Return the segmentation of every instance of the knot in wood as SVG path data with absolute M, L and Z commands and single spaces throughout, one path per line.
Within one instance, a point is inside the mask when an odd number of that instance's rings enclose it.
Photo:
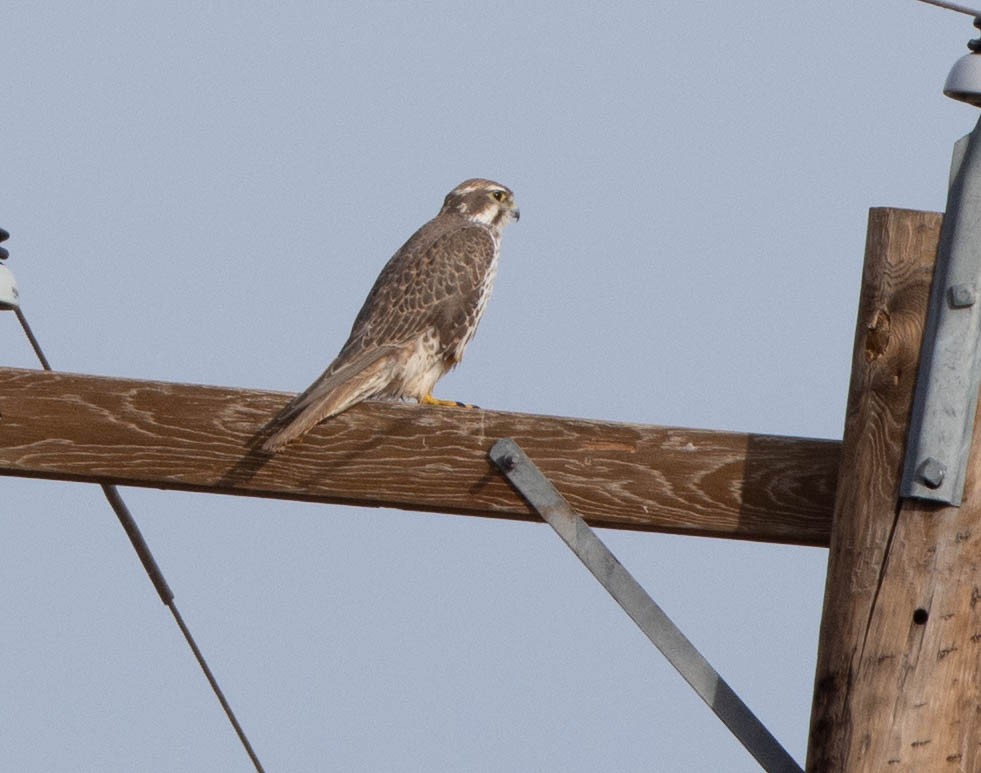
M 866 330 L 865 345 L 865 362 L 871 362 L 881 357 L 889 346 L 891 335 L 891 319 L 889 313 L 881 308 L 876 310 Z

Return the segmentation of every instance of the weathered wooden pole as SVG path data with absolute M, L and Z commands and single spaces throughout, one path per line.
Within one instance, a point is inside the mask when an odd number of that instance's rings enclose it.
M 981 486 L 977 474 L 979 433 L 976 425 L 963 503 L 959 508 L 901 500 L 898 491 L 922 334 L 942 218 L 938 214 L 886 209 L 871 212 L 833 524 L 824 608 L 819 647 L 807 769 L 814 772 L 849 771 L 981 771 Z

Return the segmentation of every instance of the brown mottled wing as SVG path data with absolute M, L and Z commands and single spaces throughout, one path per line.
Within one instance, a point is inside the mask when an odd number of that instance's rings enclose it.
M 470 336 L 477 322 L 478 303 L 485 279 L 493 261 L 495 248 L 493 240 L 487 228 L 453 215 L 441 215 L 423 226 L 386 265 L 376 281 L 355 321 L 349 338 L 334 364 L 340 366 L 351 357 L 378 346 L 414 341 L 434 327 L 438 330 L 442 349 L 447 355 L 463 340 Z
M 275 451 L 331 415 L 336 415 L 356 403 L 385 392 L 386 386 L 396 379 L 414 341 L 435 328 L 439 335 L 441 354 L 452 368 L 461 349 L 473 334 L 478 321 L 480 297 L 494 258 L 495 246 L 488 230 L 449 213 L 436 218 L 419 229 L 384 267 L 356 318 L 350 336 L 339 354 L 320 377 L 289 404 L 269 426 L 272 433 L 263 443 L 264 450 Z

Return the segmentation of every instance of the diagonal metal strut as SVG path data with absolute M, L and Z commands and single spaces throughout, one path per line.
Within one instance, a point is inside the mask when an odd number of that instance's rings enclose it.
M 513 440 L 508 438 L 497 441 L 489 452 L 490 458 L 516 489 L 555 531 L 675 668 L 764 769 L 769 773 L 799 773 L 802 769 L 618 560 Z

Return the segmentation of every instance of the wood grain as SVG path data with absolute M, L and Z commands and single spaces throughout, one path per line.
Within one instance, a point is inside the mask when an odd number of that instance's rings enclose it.
M 807 767 L 811 771 L 971 771 L 981 769 L 978 720 L 981 709 L 981 620 L 978 609 L 981 551 L 981 494 L 976 463 L 971 469 L 962 508 L 900 500 L 898 490 L 920 347 L 942 218 L 939 214 L 893 210 L 873 210 L 871 216 L 833 527 Z M 971 459 L 978 459 L 979 434 L 976 426 Z
M 271 458 L 253 450 L 262 427 L 289 398 L 280 393 L 0 368 L 0 474 L 396 508 L 520 519 L 538 519 L 486 459 L 489 448 L 498 438 L 513 437 L 591 525 L 811 545 L 827 545 L 840 443 L 829 441 L 648 426 L 486 411 L 377 402 L 366 403 L 322 424 L 306 438 Z

